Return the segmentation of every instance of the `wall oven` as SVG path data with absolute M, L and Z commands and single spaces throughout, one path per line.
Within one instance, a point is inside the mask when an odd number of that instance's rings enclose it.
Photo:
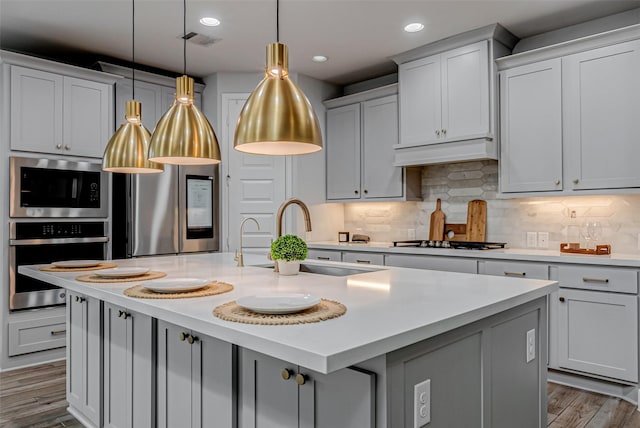
M 9 309 L 13 311 L 65 304 L 65 290 L 42 281 L 27 277 L 18 273 L 18 267 L 22 265 L 45 264 L 62 260 L 105 260 L 107 248 L 106 222 L 102 221 L 68 222 L 29 222 L 11 220 L 10 225 L 9 254 L 9 278 L 10 292 Z
M 43 159 L 19 157 L 10 157 L 10 218 L 25 218 L 44 217 L 57 218 L 61 217 L 70 218 L 88 217 L 93 218 L 106 218 L 108 214 L 108 179 L 105 173 L 101 171 L 101 165 L 96 163 L 50 159 Z

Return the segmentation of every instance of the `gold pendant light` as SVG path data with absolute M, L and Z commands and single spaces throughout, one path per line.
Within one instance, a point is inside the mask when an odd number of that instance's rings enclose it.
M 266 66 L 265 77 L 248 98 L 240 113 L 235 132 L 234 149 L 246 153 L 269 155 L 296 155 L 313 153 L 322 150 L 322 135 L 317 117 L 308 99 L 297 85 L 289 79 L 287 46 L 279 42 L 279 0 L 277 0 L 277 42 L 268 45 L 266 51 Z
M 183 21 L 184 75 L 176 79 L 176 92 L 173 104 L 160 120 L 157 125 L 152 136 L 149 151 L 149 159 L 153 161 L 167 164 L 186 165 L 200 165 L 221 163 L 221 156 L 218 142 L 213 128 L 203 113 L 193 104 L 194 98 L 194 79 L 186 76 L 186 0 L 183 0 Z
M 132 0 L 132 99 L 126 102 L 125 121 L 108 142 L 103 157 L 102 169 L 109 172 L 135 174 L 158 173 L 163 172 L 163 165 L 148 161 L 147 156 L 151 134 L 141 123 L 141 103 L 135 100 L 135 0 Z

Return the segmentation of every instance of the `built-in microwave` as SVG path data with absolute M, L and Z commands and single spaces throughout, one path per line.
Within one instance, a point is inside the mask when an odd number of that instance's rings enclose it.
M 108 180 L 106 174 L 101 169 L 101 164 L 91 162 L 19 157 L 10 157 L 10 218 L 57 217 L 77 218 L 81 217 L 94 218 L 106 218 L 108 214 Z

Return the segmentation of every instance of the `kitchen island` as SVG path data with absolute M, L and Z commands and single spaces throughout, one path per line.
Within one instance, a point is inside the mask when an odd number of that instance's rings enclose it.
M 232 254 L 215 254 L 147 258 L 116 261 L 121 266 L 140 266 L 167 273 L 168 277 L 201 277 L 231 283 L 233 291 L 215 296 L 186 299 L 140 299 L 124 296 L 123 291 L 136 283 L 92 284 L 76 281 L 77 273 L 46 273 L 35 267 L 21 267 L 19 272 L 67 289 L 68 347 L 68 396 L 71 412 L 89 426 L 214 426 L 267 427 L 271 426 L 362 427 L 423 426 L 428 418 L 431 426 L 546 426 L 546 361 L 547 295 L 557 289 L 556 282 L 370 266 L 360 273 L 342 277 L 305 273 L 287 278 L 261 266 L 236 267 Z M 215 307 L 247 295 L 278 293 L 308 293 L 345 304 L 346 315 L 319 323 L 283 326 L 261 326 L 224 321 L 211 314 Z M 246 255 L 245 264 L 265 263 L 264 257 Z M 414 397 L 415 384 L 428 393 Z M 312 262 L 316 265 L 342 265 L 334 263 Z

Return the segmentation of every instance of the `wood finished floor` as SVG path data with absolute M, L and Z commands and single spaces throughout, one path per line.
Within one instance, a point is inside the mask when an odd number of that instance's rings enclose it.
M 67 403 L 65 397 L 65 361 L 52 363 L 8 372 L 0 373 L 0 428 L 48 428 L 81 427 L 82 425 L 66 412 Z M 640 413 L 634 405 L 622 400 L 555 384 L 549 383 L 547 387 L 548 397 L 548 428 L 640 428 Z

